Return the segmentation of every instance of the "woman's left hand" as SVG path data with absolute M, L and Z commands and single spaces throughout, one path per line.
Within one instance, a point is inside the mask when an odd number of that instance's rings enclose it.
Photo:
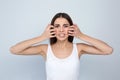
M 70 27 L 68 31 L 68 33 L 71 37 L 72 36 L 79 38 L 81 38 L 79 37 L 83 34 L 82 33 L 76 24 L 74 24 L 71 26 Z

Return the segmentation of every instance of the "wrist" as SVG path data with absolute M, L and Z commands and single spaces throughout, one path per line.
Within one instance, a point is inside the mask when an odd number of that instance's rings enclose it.
M 85 36 L 85 35 L 86 34 L 80 33 L 77 37 L 81 39 Z
M 47 39 L 48 38 L 44 35 L 40 35 L 42 36 L 37 37 L 42 40 L 42 41 Z

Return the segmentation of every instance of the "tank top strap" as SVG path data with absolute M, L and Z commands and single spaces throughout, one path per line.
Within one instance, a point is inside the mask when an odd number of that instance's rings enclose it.
M 78 58 L 79 58 L 78 53 L 77 44 L 75 43 L 73 43 L 73 47 L 74 51 L 73 49 L 73 54 Z
M 46 59 L 47 60 L 51 58 L 52 58 L 51 51 L 51 46 L 52 45 L 48 44 L 47 52 Z
M 52 60 L 56 60 L 56 58 L 53 53 L 52 48 L 50 44 L 48 44 L 47 55 L 46 60 L 51 61 Z

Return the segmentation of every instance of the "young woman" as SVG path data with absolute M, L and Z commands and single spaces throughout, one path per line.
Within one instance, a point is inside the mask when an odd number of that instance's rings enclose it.
M 46 70 L 47 80 L 79 80 L 79 62 L 80 56 L 87 53 L 89 54 L 104 55 L 111 54 L 113 50 L 111 47 L 104 42 L 100 40 L 93 38 L 81 32 L 77 25 L 73 23 L 69 15 L 65 13 L 57 13 L 53 18 L 51 22 L 52 23 L 48 25 L 43 33 L 39 36 L 19 43 L 11 47 L 10 50 L 13 54 L 24 55 L 40 55 L 44 57 L 46 64 Z M 75 37 L 84 41 L 88 43 L 89 44 L 81 43 L 73 43 L 73 41 L 74 37 Z M 36 44 L 46 39 L 50 39 L 50 44 L 42 44 L 34 46 L 34 44 Z

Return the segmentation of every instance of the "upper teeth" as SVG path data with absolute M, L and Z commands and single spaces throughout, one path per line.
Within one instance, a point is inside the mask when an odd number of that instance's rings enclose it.
M 61 37 L 65 36 L 65 34 L 60 34 Z

